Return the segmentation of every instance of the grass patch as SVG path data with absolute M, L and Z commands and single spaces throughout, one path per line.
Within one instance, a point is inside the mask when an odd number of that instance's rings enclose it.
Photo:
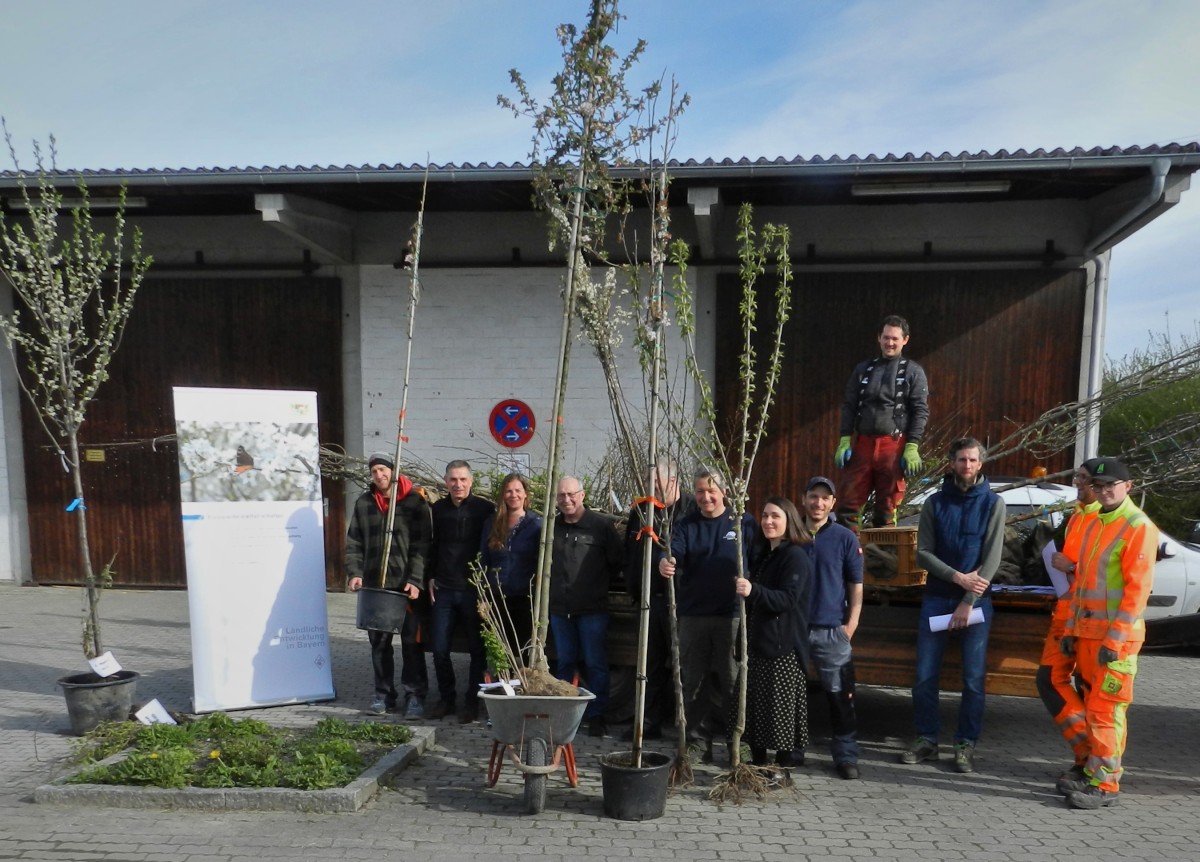
M 75 756 L 77 764 L 93 764 L 128 748 L 129 755 L 117 763 L 83 769 L 69 781 L 75 783 L 164 787 L 253 788 L 276 787 L 316 790 L 345 786 L 384 752 L 411 739 L 412 731 L 404 726 L 349 722 L 327 717 L 310 729 L 278 729 L 256 719 L 235 720 L 221 712 L 176 725 L 143 725 L 132 722 L 105 722 L 79 740 Z

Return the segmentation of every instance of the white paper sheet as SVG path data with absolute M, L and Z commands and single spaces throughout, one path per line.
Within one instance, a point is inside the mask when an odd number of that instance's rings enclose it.
M 157 699 L 153 699 L 139 710 L 135 713 L 135 717 L 143 724 L 147 725 L 160 724 L 168 724 L 173 725 L 177 723 Z
M 948 630 L 952 614 L 944 614 L 946 615 L 931 616 L 929 619 L 930 630 L 935 632 Z M 982 608 L 974 607 L 970 613 L 968 620 L 968 625 L 978 624 L 984 622 L 984 616 Z
M 1066 575 L 1051 564 L 1051 559 L 1053 555 L 1057 550 L 1053 541 L 1049 541 L 1042 551 L 1042 559 L 1056 593 L 1060 597 L 1066 594 L 1070 590 L 1070 585 Z
M 89 664 L 96 675 L 102 677 L 107 677 L 117 673 L 122 670 L 122 666 L 113 655 L 111 651 L 107 651 L 95 659 L 89 659 Z

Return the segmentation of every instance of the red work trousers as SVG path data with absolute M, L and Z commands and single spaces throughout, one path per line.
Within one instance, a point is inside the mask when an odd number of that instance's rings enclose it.
M 1073 752 L 1075 765 L 1084 766 L 1089 754 L 1085 707 L 1083 700 L 1074 684 L 1076 657 L 1062 655 L 1060 643 L 1070 611 L 1070 602 L 1068 598 L 1060 598 L 1053 609 L 1049 631 L 1044 642 L 1043 651 L 1036 677 L 1037 686 L 1041 699 Z
M 901 455 L 906 441 L 904 437 L 857 435 L 854 440 L 851 457 L 842 477 L 838 503 L 839 519 L 847 526 L 857 531 L 860 511 L 873 490 L 875 495 L 872 524 L 878 528 L 893 522 L 895 508 L 904 496 L 905 486 Z
M 1127 741 L 1126 711 L 1132 700 L 1140 642 L 1128 643 L 1121 650 L 1117 661 L 1102 666 L 1098 660 L 1098 651 L 1104 641 L 1094 638 L 1079 638 L 1076 642 L 1076 664 L 1083 688 L 1087 730 L 1088 756 L 1084 772 L 1105 791 L 1117 792 L 1122 771 L 1122 757 Z

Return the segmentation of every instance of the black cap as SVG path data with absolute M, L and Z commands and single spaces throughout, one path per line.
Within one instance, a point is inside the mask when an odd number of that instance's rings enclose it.
M 1086 473 L 1090 476 L 1094 475 L 1096 471 L 1096 465 L 1102 459 L 1096 458 L 1092 458 L 1081 463 L 1077 469 Z
M 1123 481 L 1130 481 L 1131 477 L 1128 468 L 1119 460 L 1111 458 L 1096 458 L 1090 471 L 1093 481 L 1112 483 Z
M 805 492 L 811 491 L 815 487 L 819 485 L 824 485 L 828 487 L 831 494 L 836 497 L 836 489 L 834 483 L 829 478 L 822 476 L 815 476 L 810 479 L 806 486 Z
M 390 470 L 394 470 L 394 463 L 392 458 L 389 454 L 382 452 L 377 452 L 370 455 L 368 462 L 368 469 L 372 468 L 377 465 L 381 465 L 385 466 Z

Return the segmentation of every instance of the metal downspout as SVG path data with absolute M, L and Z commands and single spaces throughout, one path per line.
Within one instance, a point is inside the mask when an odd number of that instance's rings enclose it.
M 1157 203 L 1163 196 L 1166 178 L 1172 163 L 1166 158 L 1157 158 L 1150 165 L 1152 184 L 1150 191 L 1115 222 L 1085 246 L 1083 258 L 1095 267 L 1092 326 L 1089 362 L 1087 397 L 1090 401 L 1100 395 L 1103 381 L 1104 341 L 1109 281 L 1107 260 L 1097 249 Z M 1092 408 L 1086 421 L 1085 430 L 1083 460 L 1097 456 L 1099 447 L 1099 414 L 1097 408 Z

